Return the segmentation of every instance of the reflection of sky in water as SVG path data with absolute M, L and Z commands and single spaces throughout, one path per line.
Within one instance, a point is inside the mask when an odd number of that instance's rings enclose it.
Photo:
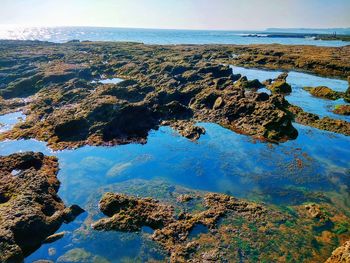
M 130 182 L 130 188 L 133 188 L 132 179 L 142 179 L 152 183 L 159 180 L 174 184 L 196 189 L 228 193 L 238 197 L 261 200 L 270 203 L 285 205 L 304 202 L 308 200 L 298 189 L 321 191 L 339 191 L 340 188 L 350 184 L 350 138 L 342 135 L 321 131 L 316 129 L 295 124 L 299 132 L 298 139 L 278 145 L 256 142 L 249 137 L 232 132 L 217 125 L 204 123 L 207 133 L 196 143 L 176 135 L 169 127 L 162 127 L 157 131 L 151 131 L 146 145 L 133 144 L 111 147 L 98 147 L 86 146 L 78 149 L 53 152 L 46 148 L 45 144 L 34 140 L 8 141 L 0 143 L 0 154 L 5 155 L 15 152 L 31 150 L 58 156 L 60 165 L 59 178 L 61 184 L 59 195 L 68 204 L 77 204 L 94 213 L 98 212 L 97 203 L 105 188 Z M 82 248 L 119 263 L 122 257 L 135 258 L 140 251 L 148 251 L 152 245 L 145 244 L 146 240 L 140 237 L 147 233 L 124 233 L 87 231 L 87 236 L 83 234 L 84 227 L 72 234 L 73 230 L 79 228 L 87 216 L 86 212 L 71 224 L 62 226 L 60 230 L 69 232 L 63 239 L 51 244 L 45 245 L 25 260 L 28 262 L 45 258 L 54 260 L 72 248 Z M 48 256 L 48 248 L 56 248 L 55 256 Z
M 207 134 L 202 137 L 198 143 L 191 142 L 184 138 L 177 136 L 173 136 L 173 131 L 167 127 L 161 127 L 159 131 L 151 131 L 147 145 L 132 144 L 113 147 L 97 147 L 87 146 L 74 150 L 67 150 L 53 153 L 48 150 L 43 143 L 32 140 L 22 141 L 8 141 L 0 144 L 0 154 L 29 150 L 41 151 L 47 154 L 54 154 L 58 156 L 60 163 L 59 179 L 62 183 L 59 192 L 60 196 L 69 203 L 76 203 L 82 206 L 86 205 L 86 191 L 91 191 L 102 186 L 137 178 L 142 179 L 163 179 L 169 182 L 182 185 L 191 188 L 222 192 L 228 192 L 241 197 L 249 197 L 251 189 L 267 187 L 280 188 L 288 185 L 305 186 L 316 189 L 332 189 L 334 186 L 328 178 L 348 172 L 350 160 L 350 141 L 349 137 L 322 131 L 295 124 L 300 133 L 297 140 L 278 145 L 272 145 L 253 141 L 250 137 L 239 135 L 214 124 L 203 124 L 207 130 Z
M 14 112 L 16 113 L 12 113 L 4 115 L 0 115 L 0 133 L 3 132 L 10 130 L 20 119 L 25 119 L 25 115 L 24 115 L 20 112 Z
M 309 74 L 291 71 L 288 76 L 287 81 L 292 87 L 292 93 L 286 97 L 289 102 L 295 105 L 302 107 L 305 111 L 317 114 L 323 117 L 327 116 L 332 118 L 350 121 L 350 117 L 334 114 L 332 111 L 336 105 L 345 103 L 346 102 L 342 99 L 335 101 L 327 100 L 314 97 L 301 88 L 308 86 L 312 87 L 321 86 L 326 86 L 336 91 L 345 91 L 348 87 L 348 82 L 343 80 L 320 77 Z M 250 80 L 257 79 L 262 82 L 268 79 L 276 78 L 283 71 L 273 71 L 257 69 L 250 69 L 241 67 L 231 66 L 235 74 L 239 73 L 245 76 Z
M 123 81 L 123 79 L 119 78 L 114 78 L 110 79 L 103 79 L 95 81 L 92 81 L 92 83 L 110 84 L 117 84 Z

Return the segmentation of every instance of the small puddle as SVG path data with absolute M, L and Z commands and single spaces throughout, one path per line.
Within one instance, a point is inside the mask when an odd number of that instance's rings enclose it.
M 91 82 L 94 83 L 109 84 L 117 84 L 123 81 L 124 81 L 124 79 L 118 78 L 110 78 L 112 79 L 107 79 L 95 80 Z

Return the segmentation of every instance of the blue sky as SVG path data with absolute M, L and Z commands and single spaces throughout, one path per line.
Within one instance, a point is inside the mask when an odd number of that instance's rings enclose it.
M 0 25 L 41 26 L 100 26 L 123 27 L 150 28 L 212 29 L 235 30 L 242 29 L 264 29 L 270 27 L 310 27 L 314 28 L 343 27 L 350 27 L 350 0 L 0 0 Z

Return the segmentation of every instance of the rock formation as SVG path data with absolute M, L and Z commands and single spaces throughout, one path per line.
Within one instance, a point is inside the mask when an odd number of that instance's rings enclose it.
M 21 262 L 25 257 L 38 248 L 45 241 L 47 237 L 53 234 L 58 230 L 62 223 L 67 223 L 73 220 L 78 215 L 84 211 L 76 205 L 67 208 L 57 194 L 58 189 L 60 184 L 56 176 L 58 169 L 57 159 L 54 157 L 47 157 L 40 153 L 26 152 L 0 157 L 0 262 Z

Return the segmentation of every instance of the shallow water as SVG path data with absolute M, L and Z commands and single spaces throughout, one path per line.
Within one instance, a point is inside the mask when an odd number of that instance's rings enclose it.
M 43 152 L 49 155 L 55 155 L 59 158 L 60 170 L 58 177 L 61 182 L 59 195 L 68 204 L 77 204 L 87 210 L 94 220 L 100 217 L 97 206 L 98 200 L 105 191 L 118 189 L 122 186 L 123 192 L 144 195 L 143 191 L 135 189 L 140 180 L 143 185 L 154 185 L 155 196 L 159 188 L 157 185 L 159 181 L 172 185 L 178 185 L 190 188 L 231 194 L 235 196 L 282 206 L 300 204 L 310 201 L 318 202 L 320 198 L 316 193 L 321 191 L 325 193 L 325 198 L 331 198 L 336 193 L 343 199 L 345 206 L 350 209 L 348 202 L 349 193 L 344 192 L 350 185 L 350 138 L 345 136 L 295 124 L 300 134 L 296 140 L 278 145 L 257 142 L 246 136 L 234 133 L 215 124 L 202 123 L 208 132 L 196 143 L 179 136 L 170 127 L 163 127 L 150 133 L 148 143 L 144 145 L 133 144 L 111 147 L 98 147 L 86 146 L 78 149 L 55 152 L 50 151 L 43 142 L 31 140 L 1 142 L 0 147 L 0 155 L 29 150 Z M 75 248 L 83 248 L 92 253 L 103 257 L 113 262 L 119 262 L 126 257 L 136 260 L 141 255 L 152 255 L 156 258 L 163 257 L 153 251 L 153 243 L 144 238 L 148 231 L 137 233 L 98 232 L 90 230 L 84 234 L 88 226 L 87 213 L 83 213 L 76 221 L 68 225 L 63 225 L 59 231 L 68 231 L 64 238 L 52 244 L 46 244 L 27 258 L 26 262 L 42 259 L 56 260 L 66 252 Z
M 110 84 L 117 84 L 125 80 L 121 79 L 122 78 L 112 78 L 110 79 L 104 79 L 92 81 L 92 83 Z
M 289 71 L 287 81 L 292 87 L 292 93 L 285 97 L 289 102 L 302 108 L 306 111 L 317 114 L 322 117 L 328 117 L 336 119 L 340 119 L 350 121 L 350 116 L 346 116 L 335 114 L 332 111 L 336 105 L 343 104 L 348 104 L 342 99 L 334 101 L 314 97 L 308 92 L 303 89 L 303 87 L 307 87 L 326 86 L 336 91 L 340 91 L 344 92 L 348 87 L 348 82 L 343 80 L 321 77 L 310 74 L 292 71 Z M 244 68 L 245 67 L 230 66 L 235 74 L 239 73 L 246 77 L 250 80 L 257 79 L 262 82 L 268 79 L 273 79 L 283 72 L 281 71 L 274 71 L 258 69 Z
M 274 43 L 296 45 L 340 46 L 344 46 L 349 44 L 349 42 L 339 41 L 329 41 L 315 40 L 311 38 L 286 38 L 246 37 L 245 35 L 259 32 L 235 31 L 221 31 L 199 30 L 171 30 L 149 29 L 108 28 L 88 27 L 35 27 L 14 28 L 8 27 L 0 27 L 0 39 L 34 40 L 38 40 L 56 42 L 65 42 L 76 39 L 80 40 L 101 41 L 124 41 L 141 42 L 147 44 L 270 44 Z
M 169 127 L 162 127 L 158 130 L 150 132 L 147 145 L 131 144 L 112 147 L 102 147 L 86 146 L 78 149 L 54 152 L 47 148 L 45 143 L 34 140 L 8 141 L 0 142 L 0 156 L 22 151 L 38 151 L 59 157 L 60 170 L 58 176 L 61 183 L 58 195 L 68 204 L 78 204 L 88 212 L 81 215 L 71 224 L 63 225 L 58 232 L 66 231 L 65 237 L 57 242 L 44 245 L 24 261 L 31 262 L 41 259 L 49 259 L 55 261 L 71 249 L 82 248 L 99 257 L 100 261 L 120 262 L 127 260 L 144 262 L 147 258 L 161 259 L 165 256 L 155 250 L 156 245 L 146 237 L 152 231 L 145 229 L 139 233 L 99 232 L 90 229 L 90 222 L 102 217 L 96 204 L 105 191 L 119 191 L 141 196 L 148 195 L 158 198 L 158 192 L 162 191 L 171 194 L 175 187 L 186 187 L 190 189 L 227 193 L 234 196 L 263 202 L 284 207 L 291 205 L 332 200 L 336 206 L 349 210 L 350 162 L 350 137 L 295 124 L 300 134 L 296 140 L 277 145 L 259 142 L 247 136 L 237 134 L 218 125 L 207 123 L 198 123 L 208 131 L 195 143 L 181 137 Z M 263 80 L 277 76 L 280 72 L 246 71 L 248 78 L 257 78 Z M 0 116 L 0 121 L 11 126 L 23 115 L 17 113 Z M 196 235 L 206 230 L 199 227 L 192 235 Z
M 12 129 L 13 126 L 21 120 L 23 120 L 25 119 L 25 115 L 20 112 L 14 112 L 16 113 L 12 113 L 4 115 L 0 115 L 0 133 L 7 131 Z

